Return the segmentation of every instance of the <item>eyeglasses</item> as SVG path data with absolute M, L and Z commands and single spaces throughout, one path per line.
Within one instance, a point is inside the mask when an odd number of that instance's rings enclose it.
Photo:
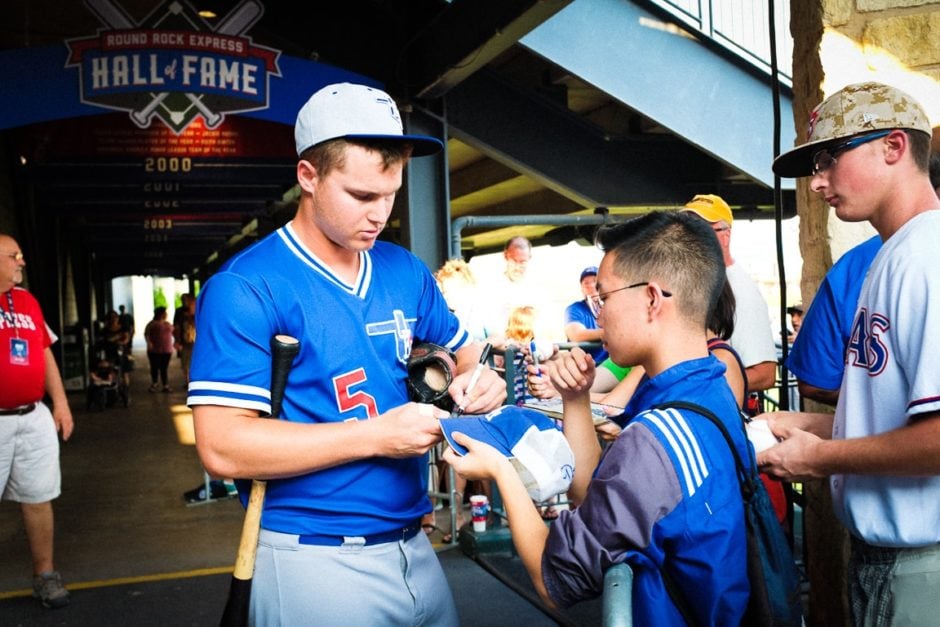
M 18 262 L 23 260 L 24 256 L 22 252 L 17 252 L 15 253 L 3 253 L 3 255 L 12 259 L 13 259 Z
M 625 290 L 649 285 L 650 281 L 645 281 L 636 283 L 620 288 L 603 293 L 599 293 L 590 299 L 598 311 L 603 308 L 606 300 L 611 294 Z M 664 297 L 670 297 L 673 295 L 671 291 L 660 290 Z
M 853 138 L 841 143 L 835 144 L 816 152 L 813 156 L 813 174 L 816 175 L 829 169 L 836 164 L 836 156 L 841 153 L 859 146 L 863 144 L 888 135 L 893 131 L 889 129 L 858 137 Z

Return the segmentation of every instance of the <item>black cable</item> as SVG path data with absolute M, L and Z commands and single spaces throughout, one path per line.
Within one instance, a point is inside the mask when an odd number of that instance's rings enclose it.
M 780 297 L 779 311 L 781 348 L 782 352 L 781 363 L 781 377 L 779 392 L 779 409 L 789 410 L 789 376 L 785 363 L 788 356 L 788 337 L 786 320 L 787 296 L 782 235 L 782 223 L 783 207 L 781 181 L 779 176 L 774 173 L 774 193 L 776 248 Z M 773 101 L 773 154 L 775 159 L 780 153 L 781 118 L 780 93 L 778 71 L 774 1 L 768 0 L 771 82 Z

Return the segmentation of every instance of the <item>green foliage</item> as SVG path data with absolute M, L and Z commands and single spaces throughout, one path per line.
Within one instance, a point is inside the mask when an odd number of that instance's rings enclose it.
M 155 287 L 153 298 L 154 303 L 154 307 L 168 307 L 167 299 L 162 286 Z

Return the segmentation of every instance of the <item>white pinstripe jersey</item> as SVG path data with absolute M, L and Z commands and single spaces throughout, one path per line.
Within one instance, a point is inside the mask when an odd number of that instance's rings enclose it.
M 940 412 L 940 268 L 936 260 L 937 245 L 940 240 L 940 211 L 930 211 L 914 217 L 886 241 L 872 263 L 860 295 L 846 356 L 846 366 L 833 428 L 833 438 L 855 438 L 878 434 L 900 428 L 928 412 Z M 875 546 L 916 547 L 940 542 L 940 477 L 898 477 L 863 475 L 835 475 L 830 479 L 836 513 L 852 534 Z

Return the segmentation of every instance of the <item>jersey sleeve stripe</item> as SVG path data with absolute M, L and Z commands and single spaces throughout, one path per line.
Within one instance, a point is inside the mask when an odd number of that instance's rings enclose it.
M 228 396 L 208 395 L 210 394 L 202 395 L 190 393 L 187 398 L 187 406 L 204 405 L 216 405 L 226 407 L 235 407 L 256 410 L 265 414 L 269 414 L 271 410 L 270 403 L 261 402 L 248 399 L 242 399 Z
M 455 351 L 462 347 L 470 341 L 470 335 L 467 329 L 461 324 L 457 333 L 452 339 L 445 344 L 445 347 L 451 351 Z
M 940 396 L 932 396 L 934 397 L 929 397 L 915 400 L 909 403 L 907 407 L 908 410 L 911 410 L 920 406 L 935 403 L 940 402 Z
M 263 387 L 212 381 L 194 381 L 189 384 L 189 391 L 212 391 L 227 392 L 240 395 L 253 396 L 257 396 L 269 401 L 270 399 L 270 391 Z

